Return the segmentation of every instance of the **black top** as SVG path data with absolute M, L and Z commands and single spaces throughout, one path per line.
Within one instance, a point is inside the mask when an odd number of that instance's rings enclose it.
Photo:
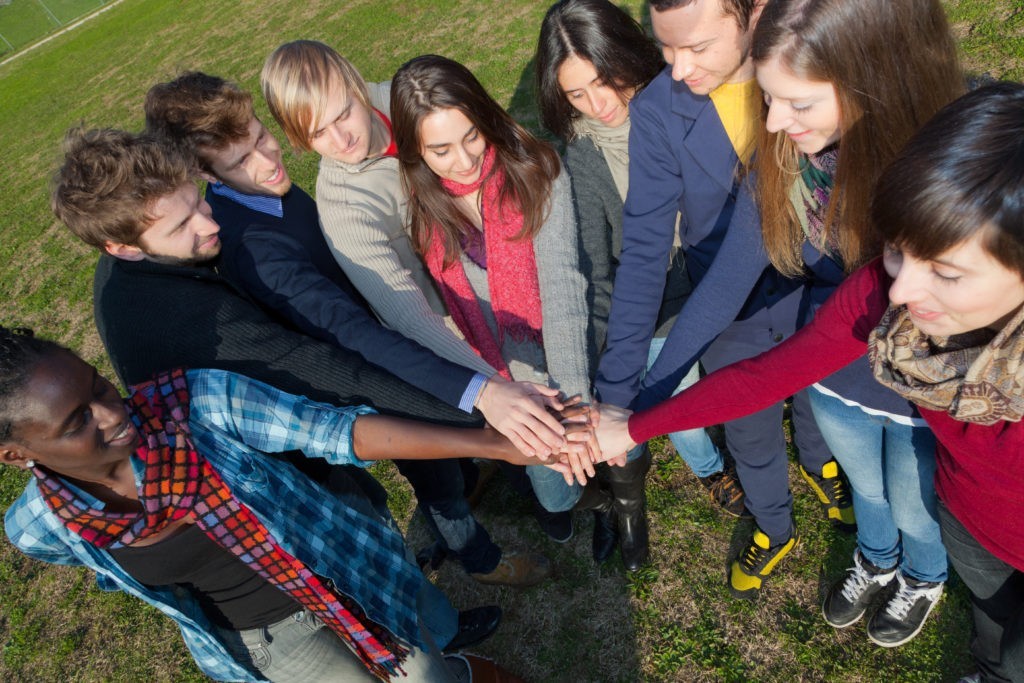
M 235 630 L 251 629 L 275 623 L 298 611 L 301 607 L 289 595 L 268 582 L 232 553 L 216 543 L 195 525 L 189 524 L 174 534 L 153 544 L 140 547 L 123 547 L 111 550 L 111 554 L 126 572 L 142 584 L 152 587 L 178 584 L 192 593 L 208 618 L 219 627 Z
M 98 262 L 94 279 L 94 307 L 98 331 L 118 375 L 126 385 L 147 381 L 156 373 L 173 367 L 216 368 L 239 373 L 267 383 L 287 392 L 338 405 L 370 405 L 382 413 L 460 426 L 483 424 L 478 415 L 469 415 L 408 384 L 353 352 L 312 338 L 284 327 L 211 267 L 167 265 L 150 261 L 127 261 L 104 255 Z

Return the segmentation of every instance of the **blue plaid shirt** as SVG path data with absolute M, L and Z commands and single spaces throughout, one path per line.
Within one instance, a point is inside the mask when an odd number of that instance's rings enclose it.
M 205 456 L 239 500 L 252 510 L 282 546 L 359 603 L 369 617 L 406 641 L 425 647 L 417 618 L 439 643 L 447 643 L 457 630 L 457 613 L 440 591 L 426 580 L 409 557 L 401 536 L 388 514 L 375 508 L 364 495 L 329 493 L 288 465 L 263 453 L 300 450 L 310 457 L 321 457 L 334 464 L 368 466 L 352 454 L 351 429 L 356 416 L 375 412 L 366 407 L 337 408 L 285 393 L 255 380 L 221 370 L 192 370 L 187 373 L 190 386 L 190 426 L 196 449 Z M 99 587 L 106 590 L 122 590 L 149 603 L 176 621 L 191 653 L 201 670 L 215 680 L 259 681 L 236 662 L 218 640 L 215 629 L 189 594 L 182 590 L 146 587 L 132 578 L 103 550 L 93 547 L 68 530 L 47 507 L 33 479 L 5 515 L 6 532 L 13 544 L 30 557 L 55 564 L 86 566 L 96 572 Z M 142 465 L 133 458 L 137 477 Z

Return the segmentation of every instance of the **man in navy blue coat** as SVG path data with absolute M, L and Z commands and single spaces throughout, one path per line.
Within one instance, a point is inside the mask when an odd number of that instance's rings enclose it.
M 669 65 L 630 103 L 630 188 L 624 208 L 622 253 L 614 284 L 607 345 L 597 372 L 596 391 L 602 401 L 623 407 L 647 407 L 664 399 L 695 379 L 698 359 L 710 371 L 766 350 L 793 332 L 801 297 L 801 283 L 783 278 L 766 264 L 760 249 L 760 219 L 743 173 L 756 141 L 761 99 L 749 53 L 750 40 L 765 0 L 651 0 L 653 30 Z M 725 426 L 726 440 L 746 495 L 746 507 L 758 523 L 748 546 L 730 566 L 729 586 L 736 597 L 755 597 L 767 575 L 797 542 L 789 486 L 781 404 Z M 852 510 L 844 501 L 841 479 L 821 477 L 832 458 L 814 422 L 804 396 L 795 397 L 794 410 L 802 465 L 812 476 L 819 497 L 852 524 Z M 694 289 L 661 348 L 652 350 L 651 342 L 663 291 L 664 271 L 651 264 L 670 264 L 675 243 L 684 250 L 686 269 Z M 734 277 L 753 267 L 753 277 Z

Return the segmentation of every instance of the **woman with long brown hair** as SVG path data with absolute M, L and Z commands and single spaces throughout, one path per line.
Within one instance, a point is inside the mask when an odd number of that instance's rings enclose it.
M 777 0 L 766 6 L 754 36 L 752 52 L 766 104 L 754 168 L 766 251 L 774 266 L 786 275 L 810 274 L 806 290 L 811 316 L 848 273 L 881 254 L 881 240 L 869 214 L 871 192 L 880 174 L 912 134 L 943 106 L 965 90 L 954 44 L 940 0 L 911 0 L 896 3 L 885 0 Z M 858 524 L 858 547 L 851 570 L 827 593 L 822 610 L 827 623 L 841 629 L 860 620 L 872 598 L 888 584 L 899 587 L 868 621 L 868 637 L 879 646 L 894 647 L 914 638 L 940 594 L 947 575 L 946 555 L 940 539 L 934 487 L 934 437 L 912 403 L 874 381 L 867 363 L 859 361 L 812 386 L 809 395 L 818 426 L 851 483 Z
M 499 106 L 467 68 L 444 57 L 429 54 L 409 61 L 398 70 L 392 82 L 391 113 L 402 181 L 408 193 L 412 240 L 424 259 L 459 330 L 481 357 L 508 379 L 528 379 L 553 385 L 569 395 L 589 396 L 586 283 L 578 267 L 578 233 L 568 180 L 553 149 L 527 132 Z M 539 500 L 550 511 L 570 510 L 581 495 L 579 485 L 567 483 L 546 467 L 527 468 Z

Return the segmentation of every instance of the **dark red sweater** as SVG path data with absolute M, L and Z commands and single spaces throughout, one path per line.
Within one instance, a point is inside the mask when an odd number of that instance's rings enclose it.
M 651 409 L 634 414 L 629 421 L 629 434 L 638 444 L 659 435 L 728 421 L 758 411 L 825 377 L 852 362 L 867 362 L 865 355 L 868 336 L 887 308 L 890 280 L 878 258 L 846 279 L 810 323 L 786 342 L 765 353 L 714 372 L 689 389 Z M 1003 421 L 987 426 L 953 420 L 947 413 L 919 408 L 938 440 L 935 484 L 939 497 L 981 544 L 993 554 L 1018 569 L 1024 571 L 1024 426 L 1019 422 Z M 905 486 L 917 486 L 916 482 L 907 481 Z

